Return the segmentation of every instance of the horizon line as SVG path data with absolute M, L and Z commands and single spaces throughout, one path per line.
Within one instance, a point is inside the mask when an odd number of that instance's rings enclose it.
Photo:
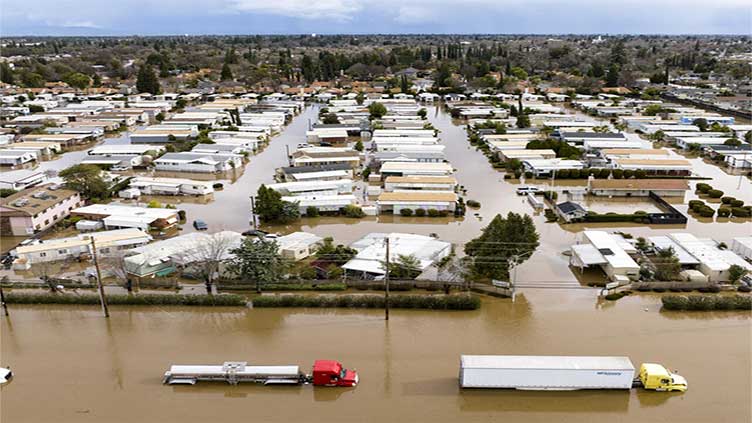
M 662 33 L 658 32 L 652 33 L 645 32 L 641 33 L 609 33 L 605 32 L 561 33 L 539 33 L 535 32 L 525 33 L 464 33 L 460 32 L 434 33 L 412 33 L 408 32 L 402 33 L 329 33 L 312 32 L 304 33 L 272 33 L 209 33 L 183 34 L 175 33 L 153 34 L 101 34 L 97 35 L 89 34 L 60 34 L 38 35 L 27 34 L 11 35 L 0 35 L 0 39 L 23 38 L 62 38 L 133 37 L 220 37 L 243 36 L 320 36 L 403 36 L 411 37 L 416 36 L 545 36 L 562 36 L 566 37 L 579 36 L 608 36 L 612 37 L 623 36 L 633 36 L 694 37 L 737 37 L 752 38 L 752 35 L 739 33 Z

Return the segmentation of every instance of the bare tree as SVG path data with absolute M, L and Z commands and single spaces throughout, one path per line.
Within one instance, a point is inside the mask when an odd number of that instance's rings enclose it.
M 116 252 L 109 254 L 101 259 L 103 266 L 116 280 L 121 282 L 129 292 L 132 291 L 132 283 L 127 268 L 125 259 L 128 254 L 124 251 L 116 251 Z
M 32 263 L 30 269 L 32 274 L 41 280 L 45 284 L 48 286 L 51 292 L 58 292 L 57 287 L 54 281 L 53 275 L 57 274 L 56 267 L 53 262 L 45 261 L 41 261 L 43 262 Z
M 212 288 L 219 277 L 222 263 L 228 259 L 230 250 L 235 247 L 239 240 L 236 234 L 229 232 L 220 232 L 208 235 L 205 239 L 193 248 L 172 259 L 176 262 L 184 269 L 188 271 L 196 277 L 204 281 L 208 293 L 212 293 Z

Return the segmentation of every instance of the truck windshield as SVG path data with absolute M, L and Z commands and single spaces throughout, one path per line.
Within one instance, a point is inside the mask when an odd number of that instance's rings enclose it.
M 346 369 L 342 368 L 340 372 L 340 379 L 344 379 L 346 374 Z

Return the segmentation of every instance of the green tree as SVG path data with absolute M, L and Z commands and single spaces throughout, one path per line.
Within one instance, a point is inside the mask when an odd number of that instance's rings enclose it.
M 357 250 L 343 245 L 342 244 L 334 245 L 334 240 L 330 237 L 326 237 L 317 249 L 315 254 L 317 261 L 333 264 L 339 266 L 343 265 L 351 259 L 357 254 Z
M 746 275 L 747 271 L 744 267 L 734 264 L 728 268 L 729 279 L 731 283 L 735 283 L 739 281 L 742 277 Z
M 681 265 L 677 256 L 673 248 L 671 247 L 665 249 L 659 250 L 654 262 L 655 268 L 654 278 L 658 281 L 668 281 L 677 280 L 681 271 Z
M 497 214 L 490 223 L 482 230 L 482 234 L 465 245 L 465 252 L 471 262 L 470 266 L 475 276 L 483 278 L 508 280 L 510 265 L 519 264 L 527 260 L 539 246 L 539 237 L 532 219 L 528 214 L 523 215 L 510 212 L 505 218 Z
M 418 116 L 422 119 L 426 119 L 427 117 L 427 111 L 425 108 L 421 108 L 418 112 Z
M 301 70 L 304 80 L 309 83 L 315 81 L 317 77 L 318 72 L 317 71 L 316 66 L 313 61 L 308 55 L 304 55 L 301 64 Z
M 415 279 L 421 272 L 420 261 L 413 255 L 400 255 L 397 256 L 396 260 L 390 262 L 389 267 L 389 271 L 390 277 L 397 279 Z
M 151 65 L 145 64 L 139 68 L 137 76 L 136 89 L 137 87 L 138 92 L 143 93 L 159 94 L 161 91 L 161 87 L 158 78 Z
M 519 113 L 517 117 L 516 124 L 517 128 L 527 128 L 531 126 L 531 123 L 529 118 L 527 114 L 525 113 Z
M 84 89 L 89 87 L 91 80 L 88 76 L 82 73 L 78 72 L 72 72 L 67 74 L 63 77 L 63 81 L 72 87 L 80 89 Z
M 0 62 L 0 81 L 7 84 L 14 84 L 15 80 L 13 72 L 7 62 Z
M 364 103 L 365 97 L 364 93 L 359 91 L 356 97 L 356 101 L 358 105 L 362 105 Z
M 528 74 L 525 70 L 520 67 L 512 67 L 510 71 L 511 75 L 520 80 L 525 80 L 528 78 Z
M 332 113 L 325 113 L 323 117 L 322 122 L 325 124 L 339 124 L 340 122 L 336 114 Z
M 108 186 L 103 177 L 103 171 L 98 167 L 94 165 L 78 164 L 65 169 L 59 172 L 59 176 L 64 180 L 67 187 L 78 192 L 83 196 L 90 199 L 96 198 L 100 199 L 109 198 L 109 192 Z
M 229 251 L 232 257 L 228 264 L 228 271 L 243 280 L 249 280 L 255 282 L 257 292 L 261 292 L 264 285 L 278 282 L 283 279 L 287 270 L 287 266 L 286 262 L 280 254 L 278 245 L 276 241 L 261 239 L 253 237 L 245 237 L 239 246 Z
M 734 138 L 729 138 L 724 143 L 724 145 L 740 147 L 742 144 L 743 143 L 739 140 Z
M 354 148 L 354 150 L 361 152 L 364 150 L 364 146 L 362 140 L 358 140 L 355 145 Z
M 408 93 L 409 91 L 409 84 L 406 75 L 402 75 L 401 78 L 400 83 L 400 87 L 401 93 Z
M 297 203 L 284 202 L 280 193 L 262 184 L 259 188 L 255 200 L 255 213 L 258 214 L 261 220 L 268 222 L 288 223 L 296 220 L 300 217 L 299 210 Z
M 614 62 L 609 68 L 605 78 L 605 83 L 606 87 L 617 87 L 619 79 L 619 66 Z
M 222 66 L 220 78 L 222 81 L 231 80 L 233 79 L 233 76 L 232 71 L 228 63 L 224 63 L 223 68 Z
M 449 64 L 446 62 L 442 62 L 439 66 L 434 76 L 435 82 L 438 88 L 448 85 L 448 81 L 451 77 L 451 70 Z
M 41 88 L 45 86 L 45 78 L 41 75 L 34 72 L 30 72 L 26 71 L 21 74 L 21 80 L 22 84 L 26 87 L 33 88 Z
M 370 114 L 370 117 L 375 119 L 379 119 L 384 116 L 387 112 L 386 108 L 383 104 L 378 102 L 373 102 L 375 103 L 371 103 L 368 107 L 368 110 Z
M 700 129 L 701 133 L 707 131 L 709 126 L 707 120 L 703 118 L 698 118 L 693 120 L 692 124 L 696 126 Z

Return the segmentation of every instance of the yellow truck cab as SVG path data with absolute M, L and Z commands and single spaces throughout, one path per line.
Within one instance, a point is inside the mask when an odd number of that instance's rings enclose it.
M 677 374 L 670 373 L 663 365 L 651 363 L 643 363 L 640 368 L 639 378 L 645 389 L 650 389 L 658 391 L 678 391 L 683 392 L 687 390 L 687 382 L 685 378 Z

